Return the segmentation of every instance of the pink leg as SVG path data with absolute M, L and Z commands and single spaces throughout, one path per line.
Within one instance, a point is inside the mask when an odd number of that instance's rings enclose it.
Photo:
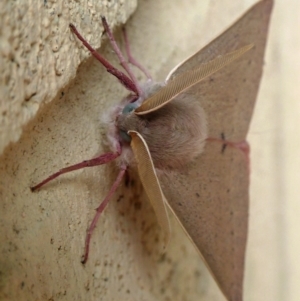
M 123 165 L 118 175 L 109 192 L 103 201 L 100 205 L 96 210 L 96 213 L 90 226 L 87 232 L 85 244 L 85 252 L 81 261 L 83 264 L 87 262 L 89 251 L 90 242 L 92 233 L 96 226 L 96 224 L 102 212 L 103 212 L 112 196 L 120 184 L 121 181 L 126 171 L 127 167 L 128 166 Z
M 250 155 L 249 157 L 250 151 L 250 147 L 247 141 L 246 140 L 239 142 L 235 142 L 229 141 L 225 139 L 224 135 L 222 135 L 222 138 L 208 138 L 205 140 L 212 142 L 218 142 L 230 147 L 232 147 L 238 149 L 244 153 L 246 160 L 248 168 L 249 173 L 250 175 Z
M 125 27 L 123 27 L 123 32 L 125 43 L 126 51 L 128 59 L 128 60 L 131 64 L 135 66 L 143 72 L 149 80 L 152 80 L 152 77 L 146 68 L 145 68 L 132 56 L 130 48 L 128 39 L 127 34 Z
M 77 37 L 83 44 L 99 62 L 105 67 L 107 71 L 119 79 L 120 82 L 129 90 L 139 95 L 139 91 L 137 88 L 135 83 L 125 74 L 114 67 L 91 46 L 81 35 L 73 24 L 69 24 L 70 28 Z
M 120 156 L 121 150 L 116 153 L 107 153 L 92 159 L 88 160 L 86 160 L 77 164 L 64 168 L 53 174 L 38 184 L 32 187 L 31 186 L 31 191 L 34 191 L 38 189 L 50 181 L 54 179 L 63 174 L 73 171 L 81 169 L 87 167 L 97 166 L 100 165 L 105 164 L 115 159 Z
M 121 51 L 116 42 L 108 24 L 105 17 L 103 16 L 100 18 L 102 19 L 102 23 L 106 31 L 108 37 L 112 46 L 112 47 L 119 59 L 120 63 L 128 74 L 131 79 L 136 87 L 137 91 L 138 91 L 138 95 L 142 95 L 142 91 L 136 78 L 134 74 L 129 66 L 126 61 Z

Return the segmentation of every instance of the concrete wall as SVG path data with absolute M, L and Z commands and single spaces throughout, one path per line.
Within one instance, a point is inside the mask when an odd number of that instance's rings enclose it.
M 208 42 L 245 11 L 254 1 L 181 0 L 165 1 L 89 1 L 85 2 L 47 1 L 25 1 L 18 3 L 8 0 L 0 2 L 0 65 L 1 71 L 0 108 L 1 112 L 0 147 L 4 151 L 0 159 L 0 202 L 1 206 L 0 231 L 0 300 L 224 300 L 193 247 L 175 222 L 172 240 L 165 256 L 160 255 L 162 236 L 154 215 L 138 182 L 131 188 L 121 187 L 100 219 L 92 239 L 90 258 L 85 267 L 80 263 L 86 230 L 97 206 L 104 197 L 116 175 L 115 164 L 75 172 L 56 181 L 33 195 L 28 187 L 60 168 L 91 157 L 106 150 L 103 140 L 105 133 L 99 120 L 102 113 L 120 100 L 127 93 L 87 52 L 75 39 L 69 30 L 68 23 L 73 21 L 95 49 L 100 46 L 103 29 L 98 18 L 101 14 L 106 15 L 115 32 L 117 40 L 121 40 L 119 24 L 126 23 L 133 54 L 150 70 L 156 80 L 162 80 L 173 66 Z M 275 5 L 266 60 L 265 73 L 249 137 L 252 149 L 251 214 L 245 285 L 245 300 L 298 300 L 300 272 L 299 199 L 298 195 L 300 162 L 298 154 L 300 139 L 298 133 L 300 61 L 299 16 L 299 4 L 297 0 L 278 0 Z M 117 61 L 105 39 L 100 51 L 113 63 Z

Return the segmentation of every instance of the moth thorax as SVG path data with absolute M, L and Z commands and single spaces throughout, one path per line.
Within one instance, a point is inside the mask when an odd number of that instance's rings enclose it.
M 139 132 L 145 140 L 148 146 L 155 166 L 161 169 L 176 169 L 184 166 L 200 154 L 203 150 L 207 134 L 206 117 L 198 101 L 191 99 L 182 99 L 185 97 L 181 97 L 175 99 L 163 107 L 153 112 L 143 115 L 136 115 L 133 111 L 126 114 L 122 114 L 117 117 L 116 124 L 119 130 L 122 139 L 129 142 L 124 136 L 129 130 L 133 130 Z
M 204 112 L 200 105 L 198 100 L 194 100 L 192 97 L 182 94 L 160 109 L 152 113 L 146 115 L 144 122 L 138 124 L 144 126 L 139 131 L 147 143 L 155 166 L 161 169 L 177 169 L 183 167 L 202 153 L 207 135 L 207 126 Z

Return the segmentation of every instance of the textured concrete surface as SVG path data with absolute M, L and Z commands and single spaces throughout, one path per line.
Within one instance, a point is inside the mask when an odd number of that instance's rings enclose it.
M 123 23 L 135 9 L 137 4 L 135 0 L 125 1 L 88 1 L 84 2 L 76 1 L 34 1 L 30 0 L 17 2 L 7 0 L 0 3 L 1 32 L 0 39 L 0 82 L 1 86 L 0 93 L 0 150 L 1 154 L 6 145 L 11 141 L 18 141 L 22 132 L 22 126 L 34 117 L 41 104 L 50 102 L 57 94 L 58 90 L 65 86 L 75 75 L 79 62 L 89 54 L 74 47 L 74 40 L 67 25 L 71 22 L 76 23 L 85 32 L 86 36 L 95 47 L 99 47 L 103 30 L 99 17 L 100 13 L 106 15 L 112 25 Z
M 26 2 L 18 3 L 6 0 L 0 3 L 1 25 L 0 45 L 1 113 L 0 144 L 2 150 L 11 141 L 18 141 L 7 146 L 0 160 L 0 253 L 0 300 L 224 300 L 193 247 L 175 222 L 172 240 L 166 254 L 161 256 L 162 235 L 138 181 L 133 181 L 129 187 L 121 187 L 100 219 L 92 239 L 90 258 L 85 267 L 80 263 L 86 230 L 97 206 L 104 197 L 117 173 L 114 164 L 80 171 L 64 176 L 35 193 L 30 193 L 29 186 L 60 168 L 91 157 L 106 150 L 104 143 L 105 130 L 99 120 L 102 113 L 126 95 L 126 91 L 96 62 L 74 38 L 67 27 L 70 20 L 77 25 L 82 33 L 95 48 L 100 46 L 102 32 L 98 15 L 105 14 L 113 27 L 125 21 L 133 53 L 146 66 L 156 79 L 162 80 L 173 66 L 204 45 L 232 22 L 255 1 L 152 1 L 140 0 L 131 20 L 126 21 L 137 5 L 133 1 L 90 1 L 82 3 L 74 1 L 66 5 L 63 1 Z M 299 5 L 296 0 L 282 1 L 278 0 L 274 10 L 264 78 L 249 137 L 252 147 L 251 214 L 245 285 L 245 300 L 296 300 L 300 293 L 297 280 L 300 276 L 299 261 L 300 248 L 298 191 L 300 162 L 297 154 L 300 144 L 296 121 L 299 114 L 299 62 L 300 40 L 294 28 L 299 28 Z M 118 63 L 105 39 L 100 51 L 113 63 Z M 116 26 L 116 40 L 121 41 L 120 29 Z

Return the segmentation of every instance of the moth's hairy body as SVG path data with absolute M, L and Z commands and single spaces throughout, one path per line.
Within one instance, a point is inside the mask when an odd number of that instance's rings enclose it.
M 145 115 L 136 115 L 133 111 L 129 113 L 119 113 L 115 118 L 115 125 L 117 129 L 126 133 L 130 130 L 136 131 L 142 135 L 148 145 L 155 167 L 161 169 L 179 169 L 191 161 L 200 154 L 203 150 L 207 136 L 207 127 L 205 114 L 198 101 L 194 96 L 187 93 L 182 93 L 166 105 L 158 110 Z M 146 86 L 144 94 L 147 98 L 158 89 L 161 85 L 156 85 Z M 127 152 L 124 152 L 125 156 L 122 159 L 126 161 L 128 160 Z M 131 149 L 127 143 L 123 141 L 125 148 Z

